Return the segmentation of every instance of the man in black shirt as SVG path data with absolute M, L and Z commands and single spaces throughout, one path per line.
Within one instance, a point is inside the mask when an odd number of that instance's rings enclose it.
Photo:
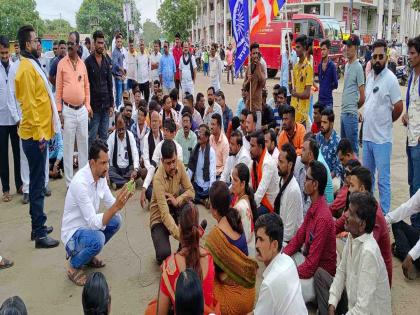
M 85 61 L 89 79 L 90 87 L 90 95 L 91 107 L 93 111 L 93 117 L 89 123 L 89 145 L 99 136 L 100 139 L 106 142 L 108 137 L 109 117 L 110 111 L 113 111 L 114 104 L 112 75 L 112 65 L 104 53 L 104 35 L 102 31 L 96 31 L 93 35 L 95 49 L 95 53 L 90 55 Z

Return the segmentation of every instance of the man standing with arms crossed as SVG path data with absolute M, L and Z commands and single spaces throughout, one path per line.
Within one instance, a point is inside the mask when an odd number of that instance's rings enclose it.
M 56 80 L 56 98 L 57 108 L 64 125 L 63 139 L 64 145 L 64 154 L 63 158 L 66 183 L 67 187 L 69 186 L 73 175 L 73 165 L 74 143 L 76 137 L 78 153 L 79 168 L 84 167 L 88 161 L 88 118 L 92 116 L 92 111 L 90 105 L 90 89 L 89 80 L 85 64 L 77 54 L 79 47 L 79 32 L 70 32 L 67 43 L 68 49 L 68 55 L 61 60 L 58 65 Z
M 35 31 L 32 26 L 22 26 L 18 32 L 18 39 L 22 54 L 20 65 L 17 71 L 15 82 L 16 99 L 21 104 L 22 114 L 22 119 L 20 123 L 19 135 L 22 140 L 22 144 L 23 150 L 28 159 L 30 171 L 30 185 L 29 189 L 30 207 L 30 212 L 32 224 L 32 231 L 35 237 L 35 248 L 50 248 L 59 246 L 59 241 L 47 236 L 48 232 L 52 232 L 52 228 L 48 229 L 45 225 L 47 217 L 44 212 L 44 201 L 45 167 L 47 156 L 47 146 L 48 140 L 52 139 L 55 133 L 60 131 L 61 127 L 53 95 L 46 76 L 37 60 L 39 56 L 37 50 L 37 43 Z

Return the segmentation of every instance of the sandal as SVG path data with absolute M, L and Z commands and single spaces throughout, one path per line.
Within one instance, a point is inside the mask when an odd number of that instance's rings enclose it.
M 106 266 L 106 264 L 101 260 L 95 257 L 85 266 L 92 268 L 102 268 Z
M 6 269 L 11 267 L 15 264 L 13 262 L 5 258 L 2 258 L 1 262 L 0 260 L 0 269 Z
M 77 271 L 72 272 L 69 270 L 67 271 L 67 275 L 70 280 L 75 284 L 78 286 L 84 286 L 87 280 L 87 277 L 85 273 L 80 269 L 75 270 Z
M 4 192 L 3 195 L 2 199 L 4 203 L 5 202 L 10 202 L 12 199 L 12 197 L 9 192 Z

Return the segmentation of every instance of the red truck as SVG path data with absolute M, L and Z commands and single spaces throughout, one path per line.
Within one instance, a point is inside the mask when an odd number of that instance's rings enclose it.
M 291 20 L 286 23 L 286 20 L 275 19 L 265 28 L 261 30 L 251 38 L 251 42 L 258 42 L 260 45 L 260 51 L 267 64 L 268 77 L 274 77 L 280 68 L 281 62 L 281 51 L 285 51 L 284 42 L 284 37 L 288 32 L 292 32 L 295 38 L 299 35 L 303 34 L 313 39 L 313 49 L 314 71 L 316 75 L 318 71 L 318 65 L 321 61 L 321 56 L 320 43 L 325 39 L 330 39 L 331 43 L 330 58 L 337 64 L 337 70 L 339 65 L 344 64 L 342 37 L 341 29 L 338 21 L 334 18 L 310 14 L 294 14 Z

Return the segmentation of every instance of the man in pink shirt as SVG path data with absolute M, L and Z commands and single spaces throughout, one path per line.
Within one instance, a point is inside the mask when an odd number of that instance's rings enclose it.
M 216 175 L 217 179 L 219 179 L 223 171 L 227 158 L 229 154 L 229 142 L 227 138 L 222 130 L 222 119 L 220 114 L 214 113 L 212 116 L 210 127 L 211 128 L 210 145 L 214 150 L 216 154 Z
M 229 85 L 229 79 L 231 73 L 232 80 L 232 84 L 234 84 L 234 72 L 233 55 L 232 44 L 230 44 L 229 43 L 228 48 L 226 51 L 227 70 L 227 82 Z
M 181 42 L 180 35 L 178 32 L 175 36 L 175 46 L 173 47 L 172 54 L 175 60 L 176 69 L 175 78 L 175 86 L 179 91 L 180 89 L 180 73 L 179 66 L 180 60 L 183 54 L 183 50 L 181 46 Z
M 77 53 L 80 45 L 80 38 L 78 32 L 70 32 L 67 43 L 68 49 L 68 55 L 61 59 L 58 65 L 56 79 L 56 102 L 61 121 L 64 126 L 63 136 L 64 148 L 64 153 L 63 158 L 66 183 L 67 187 L 69 186 L 73 176 L 73 165 L 74 143 L 76 137 L 79 169 L 85 166 L 88 160 L 88 119 L 93 116 L 90 104 L 90 89 L 87 71 L 84 63 Z

